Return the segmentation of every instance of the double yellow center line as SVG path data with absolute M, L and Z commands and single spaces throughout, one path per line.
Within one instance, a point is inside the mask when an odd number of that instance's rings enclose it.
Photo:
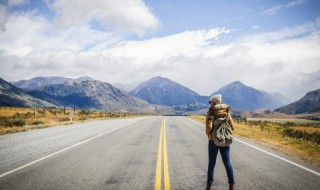
M 166 130 L 165 132 L 166 124 L 166 120 L 165 118 L 162 122 L 162 124 L 160 136 L 158 151 L 157 166 L 156 173 L 155 190 L 161 190 L 162 186 L 162 152 L 163 150 L 163 155 L 164 173 L 164 189 L 166 190 L 170 190 L 170 183 L 169 174 L 168 163 L 167 154 L 166 135 Z

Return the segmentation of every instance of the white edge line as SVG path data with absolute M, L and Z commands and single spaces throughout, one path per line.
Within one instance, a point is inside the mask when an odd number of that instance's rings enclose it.
M 296 166 L 300 168 L 310 172 L 319 176 L 320 176 L 320 173 L 319 173 L 315 171 L 300 165 L 296 163 L 286 159 L 274 154 L 264 150 L 248 143 L 235 138 L 233 139 L 244 144 L 246 144 L 246 145 L 256 149 L 260 151 L 270 155 L 286 162 Z
M 97 136 L 90 137 L 90 138 L 85 140 L 78 143 L 65 148 L 51 154 L 39 159 L 24 165 L 17 168 L 13 170 L 7 172 L 0 175 L 0 178 L 4 177 L 10 174 L 22 169 L 39 162 L 55 155 L 65 151 L 74 147 L 78 146 L 91 140 L 101 136 L 112 132 L 120 128 L 116 128 L 111 130 L 110 130 L 104 133 L 96 135 Z
M 244 144 L 251 147 L 256 149 L 267 154 L 279 159 L 296 166 L 307 171 L 319 176 L 320 176 L 320 173 L 305 167 L 296 163 L 286 159 L 274 154 L 257 147 L 248 143 L 235 138 L 233 139 Z M 204 126 L 203 124 L 197 121 L 193 120 L 189 118 L 186 119 L 188 119 L 199 125 Z

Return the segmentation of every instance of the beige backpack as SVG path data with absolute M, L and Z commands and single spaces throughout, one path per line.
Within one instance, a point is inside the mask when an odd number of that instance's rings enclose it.
M 232 142 L 233 136 L 232 129 L 228 121 L 229 107 L 228 105 L 224 104 L 218 104 L 213 107 L 214 122 L 213 120 L 213 122 L 212 131 L 211 131 L 215 145 L 222 147 L 229 146 Z M 227 115 L 225 114 L 226 112 L 227 114 Z

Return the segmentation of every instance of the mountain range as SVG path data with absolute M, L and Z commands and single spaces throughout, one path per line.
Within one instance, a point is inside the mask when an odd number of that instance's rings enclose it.
M 217 94 L 221 94 L 224 102 L 230 105 L 235 109 L 242 110 L 251 110 L 264 109 L 268 109 L 272 110 L 290 103 L 290 99 L 286 98 L 279 93 L 272 94 L 259 90 L 255 89 L 244 84 L 239 81 L 235 81 L 223 87 L 217 91 L 212 94 L 213 95 Z
M 31 95 L 27 92 L 23 90 L 0 78 L 0 106 L 4 106 L 13 107 L 13 106 L 18 107 L 54 107 L 55 105 L 51 103 L 44 100 L 42 100 Z
M 177 83 L 166 78 L 160 77 L 154 77 L 142 83 L 128 94 L 144 100 L 150 103 L 155 104 L 171 106 L 188 105 L 194 103 L 199 103 L 207 105 L 210 96 L 201 96 L 195 92 Z M 290 100 L 279 93 L 272 94 L 247 86 L 239 81 L 235 81 L 223 87 L 210 95 L 221 94 L 224 102 L 232 106 L 233 109 L 244 110 L 268 109 L 272 110 L 290 103 Z
M 197 102 L 202 103 L 208 102 L 208 98 L 204 96 L 201 96 L 195 92 L 169 79 L 158 76 L 141 83 L 138 87 L 133 90 L 129 92 L 129 94 L 138 98 L 145 100 L 150 103 L 153 104 L 172 106 L 189 104 Z
M 95 80 L 89 80 L 81 81 L 71 80 L 62 84 L 54 84 L 42 86 L 35 90 L 31 89 L 21 89 L 0 78 L 0 106 L 36 107 L 73 107 L 77 108 L 103 110 L 113 112 L 132 112 L 155 113 L 163 112 L 170 109 L 164 106 L 158 105 L 152 105 L 143 100 L 130 96 L 126 93 L 112 86 L 111 84 Z
M 294 114 L 309 113 L 320 112 L 320 89 L 319 89 L 309 92 L 303 97 L 299 100 L 292 103 L 283 107 L 281 107 L 275 110 L 277 112 L 288 114 Z
M 48 77 L 36 77 L 29 80 L 22 80 L 15 82 L 13 82 L 11 83 L 17 87 L 24 89 L 37 89 L 43 86 L 47 85 L 58 84 L 62 84 L 68 82 L 79 82 L 87 80 L 94 80 L 93 78 L 89 77 L 80 77 L 75 79 L 57 76 L 52 76 Z
M 143 112 L 151 112 L 155 111 L 155 106 L 151 105 L 144 101 L 128 95 L 127 93 L 116 88 L 108 83 L 95 80 L 85 80 L 87 81 L 75 82 L 68 82 L 63 84 L 47 85 L 39 89 L 39 90 L 48 94 L 54 97 L 62 104 L 66 106 L 73 107 L 91 109 L 95 109 L 112 111 Z
M 9 83 L 2 79 L 0 81 L 0 106 L 46 107 L 63 107 L 63 106 L 87 109 L 95 109 L 107 111 L 148 112 L 157 113 L 176 114 L 205 113 L 208 107 L 208 101 L 210 96 L 216 94 L 222 94 L 223 101 L 228 104 L 235 110 L 247 110 L 268 109 L 272 110 L 289 104 L 290 100 L 278 93 L 268 93 L 248 86 L 238 81 L 233 82 L 221 88 L 209 96 L 202 96 L 188 88 L 181 85 L 169 79 L 158 76 L 141 83 L 140 85 L 132 84 L 130 88 L 136 87 L 128 93 L 116 87 L 109 83 L 98 81 L 88 77 L 82 77 L 75 79 L 60 77 L 38 77 L 28 80 L 14 82 L 19 88 Z M 294 108 L 289 107 L 290 113 L 293 113 Z M 317 111 L 318 107 L 310 110 L 308 111 Z M 304 101 L 312 97 L 307 96 Z M 314 96 L 319 97 L 319 93 Z

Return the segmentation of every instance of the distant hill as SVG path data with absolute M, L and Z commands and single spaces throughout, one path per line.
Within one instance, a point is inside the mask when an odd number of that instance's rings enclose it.
M 135 82 L 133 83 L 126 84 L 116 83 L 112 83 L 113 86 L 123 91 L 128 92 L 128 93 L 136 88 L 140 83 L 141 82 Z
M 83 109 L 93 109 L 114 112 L 132 112 L 155 113 L 173 113 L 170 107 L 159 105 L 152 105 L 147 102 L 131 96 L 127 93 L 120 90 L 112 86 L 111 84 L 94 80 L 88 80 L 77 82 L 74 80 L 69 81 L 62 84 L 52 84 L 40 87 L 38 90 L 21 89 L 11 84 L 0 78 L 0 106 L 34 107 L 73 107 Z
M 43 100 L 38 99 L 34 97 L 27 92 L 20 89 L 8 82 L 0 78 L 0 106 L 17 107 L 53 107 L 57 106 L 53 104 Z
M 319 89 L 307 93 L 306 95 L 299 100 L 290 104 L 279 108 L 274 111 L 276 111 L 281 113 L 290 114 L 312 113 L 316 112 L 320 112 L 320 89 Z
M 49 94 L 54 97 L 65 106 L 69 106 L 79 108 L 92 109 L 96 109 L 120 112 L 118 111 L 133 112 L 155 112 L 160 111 L 165 107 L 151 105 L 145 101 L 129 96 L 129 94 L 114 87 L 111 84 L 95 80 L 88 80 L 80 82 L 68 82 L 63 84 L 49 85 L 40 88 L 41 91 Z
M 190 103 L 192 104 L 182 105 L 172 106 L 173 110 L 176 115 L 188 115 L 195 114 L 202 115 L 206 115 L 206 114 L 208 110 L 209 106 L 208 104 L 196 103 Z
M 41 87 L 46 85 L 57 84 L 62 84 L 66 82 L 79 82 L 87 80 L 95 80 L 89 77 L 80 77 L 75 79 L 63 77 L 55 76 L 51 76 L 49 77 L 36 77 L 29 80 L 22 80 L 15 82 L 13 82 L 13 86 L 14 85 L 17 87 L 25 89 L 37 89 Z
M 190 114 L 195 113 L 204 114 L 208 108 L 208 102 L 209 96 L 201 96 L 195 92 L 169 79 L 159 76 L 150 79 L 142 83 L 128 93 L 115 87 L 111 84 L 99 81 L 86 77 L 82 77 L 75 79 L 60 77 L 38 77 L 25 81 L 19 81 L 14 84 L 26 89 L 19 88 L 1 79 L 0 94 L 0 106 L 47 107 L 73 107 L 78 108 L 103 110 L 113 112 L 145 112 L 175 114 Z M 318 91 L 316 91 L 303 98 L 301 103 L 287 105 L 290 107 L 279 108 L 280 107 L 290 103 L 289 99 L 278 93 L 269 93 L 247 86 L 239 81 L 235 81 L 223 87 L 211 95 L 222 94 L 224 102 L 230 105 L 233 110 L 245 110 L 249 111 L 258 110 L 273 110 L 277 107 L 279 112 L 284 113 L 297 114 L 301 113 L 319 111 L 319 99 L 311 96 Z M 265 113 L 252 113 L 254 116 L 266 114 Z M 133 83 L 127 86 L 130 88 L 137 85 Z M 269 112 L 266 117 L 271 115 Z M 280 114 L 279 117 L 285 117 Z
M 235 110 L 231 110 L 232 112 L 232 116 L 235 118 L 258 118 L 275 119 L 296 119 L 293 116 L 277 112 L 276 112 L 269 110 L 257 110 L 253 111 Z
M 202 96 L 191 90 L 175 82 L 163 77 L 158 76 L 150 79 L 142 83 L 136 88 L 128 93 L 131 95 L 137 97 L 146 101 L 152 104 L 165 105 L 169 106 L 184 105 L 193 103 L 197 102 L 202 103 L 207 102 L 208 97 Z
M 274 109 L 284 105 L 289 101 L 288 99 L 278 93 L 276 94 L 270 94 L 266 92 L 255 89 L 251 87 L 245 85 L 239 81 L 235 81 L 223 87 L 217 91 L 212 94 L 213 95 L 217 94 L 221 94 L 222 96 L 223 101 L 228 104 L 234 109 L 241 110 L 247 110 L 268 109 L 272 110 Z

